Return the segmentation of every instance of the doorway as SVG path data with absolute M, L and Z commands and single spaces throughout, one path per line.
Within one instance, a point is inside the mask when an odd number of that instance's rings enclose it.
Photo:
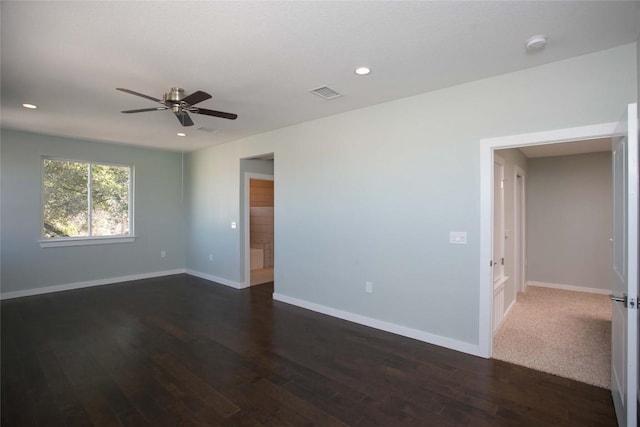
M 274 239 L 274 182 L 272 177 L 249 177 L 249 256 L 250 286 L 258 285 L 273 282 L 274 275 L 273 271 L 275 250 Z
M 506 232 L 504 237 L 505 255 L 505 275 L 509 277 L 503 293 L 503 307 L 494 302 L 494 310 L 504 314 L 504 320 L 494 332 L 493 358 L 606 388 L 610 388 L 611 306 L 609 299 L 612 252 L 609 241 L 612 229 L 611 196 L 612 183 L 611 138 L 596 140 L 498 150 L 494 154 L 505 160 Z M 520 260 L 525 246 L 519 242 L 522 229 L 522 179 L 526 173 L 528 181 L 527 229 L 530 233 L 527 256 L 529 261 L 527 292 L 522 293 L 522 283 L 519 279 L 521 267 Z
M 274 282 L 275 248 L 275 202 L 274 193 L 275 187 L 273 175 L 244 172 L 244 210 L 245 281 L 245 287 Z
M 621 209 L 613 209 L 614 230 L 620 225 L 622 233 L 614 233 L 614 248 L 619 246 L 628 249 L 614 254 L 614 265 L 617 258 L 624 267 L 619 282 L 610 279 L 609 284 L 614 290 L 610 302 L 620 308 L 623 303 L 626 310 L 620 310 L 622 321 L 611 320 L 612 352 L 612 372 L 621 373 L 612 376 L 612 395 L 615 405 L 617 418 L 621 425 L 636 425 L 638 386 L 638 312 L 636 306 L 638 291 L 638 142 L 639 137 L 637 104 L 629 104 L 620 121 L 595 125 L 480 140 L 480 207 L 480 241 L 479 336 L 478 355 L 490 358 L 493 350 L 492 309 L 492 274 L 490 262 L 492 253 L 492 209 L 493 151 L 501 148 L 525 147 L 574 141 L 587 141 L 603 138 L 613 138 L 615 147 L 619 148 L 622 157 L 621 168 L 613 161 L 613 200 L 622 200 Z M 616 198 L 615 194 L 624 194 L 624 197 Z M 620 360 L 627 362 L 616 364 Z
M 611 347 L 611 305 L 607 296 L 610 292 L 611 252 L 609 242 L 611 234 L 611 137 L 531 146 L 515 146 L 494 150 L 493 217 L 493 255 L 500 248 L 505 247 L 504 284 L 496 288 L 494 267 L 494 333 L 492 355 L 496 359 L 610 389 Z M 524 186 L 525 174 L 528 180 L 528 224 L 524 219 Z M 525 228 L 530 234 L 526 257 L 524 243 Z M 525 279 L 523 260 L 529 261 Z M 527 293 L 523 293 L 524 285 L 528 283 Z
M 510 148 L 535 146 L 547 144 L 556 144 L 581 140 L 591 140 L 610 137 L 615 133 L 616 123 L 605 123 L 597 125 L 528 134 L 486 139 L 481 140 L 481 149 L 480 158 L 481 162 L 480 191 L 481 196 L 480 235 L 480 285 L 479 354 L 484 357 L 491 358 L 493 350 L 493 337 L 494 333 L 493 324 L 494 297 L 493 276 L 493 191 L 494 179 L 493 175 L 494 167 L 494 150 Z
M 276 205 L 274 172 L 275 158 L 273 153 L 240 159 L 241 205 L 242 243 L 244 282 L 243 287 L 247 287 L 274 282 L 276 259 Z

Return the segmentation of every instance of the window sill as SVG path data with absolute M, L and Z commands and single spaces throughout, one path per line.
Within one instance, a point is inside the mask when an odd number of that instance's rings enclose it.
M 135 241 L 135 236 L 117 236 L 113 237 L 98 237 L 76 238 L 55 239 L 41 240 L 37 241 L 42 249 L 43 248 L 77 246 L 110 244 L 125 243 L 130 243 Z

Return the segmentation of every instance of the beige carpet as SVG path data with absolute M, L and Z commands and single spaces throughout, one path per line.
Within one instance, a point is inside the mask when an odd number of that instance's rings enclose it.
M 559 290 L 530 286 L 524 294 L 520 294 L 517 302 L 494 338 L 494 358 L 605 388 L 610 389 L 611 332 L 611 306 L 608 296 L 588 293 Z

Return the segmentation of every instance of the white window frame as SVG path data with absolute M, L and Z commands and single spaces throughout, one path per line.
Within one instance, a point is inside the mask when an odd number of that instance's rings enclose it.
M 40 214 L 40 238 L 38 242 L 41 248 L 77 246 L 122 243 L 130 243 L 135 241 L 134 224 L 135 213 L 134 198 L 135 165 L 131 164 L 74 159 L 46 156 L 41 156 L 41 163 L 40 194 L 41 195 Z M 83 163 L 89 165 L 88 176 L 88 212 L 89 230 L 91 226 L 91 165 L 100 165 L 120 167 L 128 167 L 130 171 L 128 191 L 129 221 L 129 233 L 125 235 L 105 236 L 83 236 L 51 238 L 44 238 L 42 230 L 44 219 L 44 166 L 45 160 L 65 162 Z

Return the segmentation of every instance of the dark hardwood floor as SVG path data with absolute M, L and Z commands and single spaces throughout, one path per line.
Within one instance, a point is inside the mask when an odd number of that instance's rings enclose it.
M 3 301 L 1 305 L 1 426 L 190 426 L 194 425 L 283 426 L 317 425 L 526 426 L 616 426 L 610 391 L 498 361 L 482 359 L 307 311 L 271 300 L 272 284 L 239 291 L 186 275 L 180 275 Z

